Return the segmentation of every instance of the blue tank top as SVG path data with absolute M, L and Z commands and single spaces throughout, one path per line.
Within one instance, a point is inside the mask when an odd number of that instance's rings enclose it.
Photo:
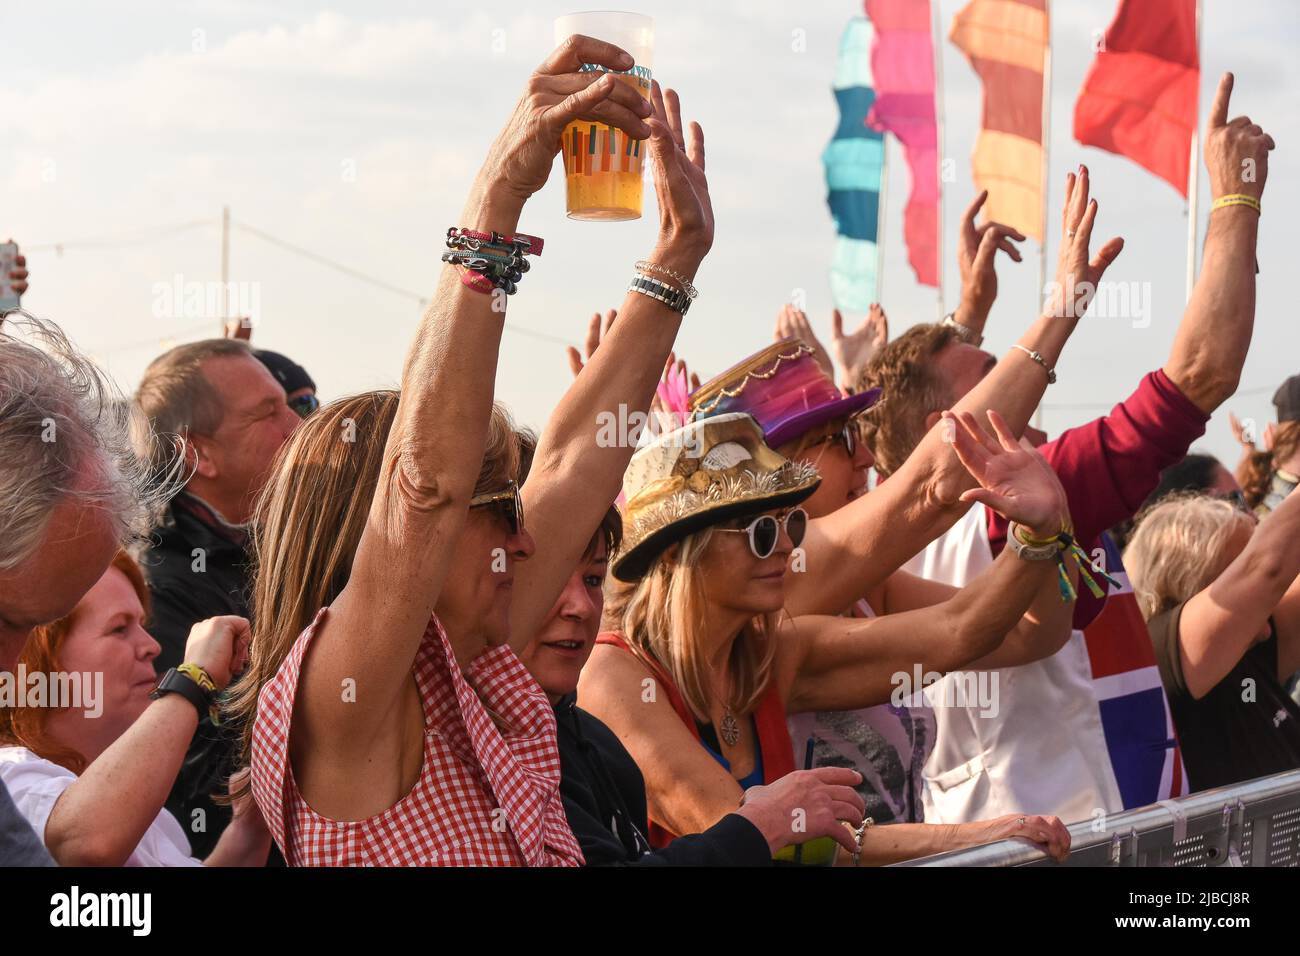
M 754 731 L 755 747 L 755 765 L 753 771 L 744 778 L 736 781 L 742 789 L 762 785 L 764 781 L 764 771 L 761 747 L 757 746 L 757 728 L 753 726 L 753 717 L 750 721 Z M 701 743 L 709 754 L 730 774 L 731 768 L 729 760 L 710 745 L 707 738 L 713 737 L 711 725 L 706 731 L 701 726 Z

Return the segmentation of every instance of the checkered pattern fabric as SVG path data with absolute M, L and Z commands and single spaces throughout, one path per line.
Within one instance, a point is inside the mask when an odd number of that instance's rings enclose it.
M 409 866 L 413 865 L 578 866 L 584 859 L 567 821 L 559 793 L 560 767 L 554 714 L 545 694 L 508 646 L 488 649 L 463 674 L 437 618 L 431 619 L 413 666 L 425 714 L 424 760 L 421 775 L 412 791 L 383 813 L 358 822 L 330 820 L 313 811 L 298 791 L 288 757 L 288 742 L 295 695 L 304 654 L 328 611 L 324 608 L 299 638 L 274 678 L 261 690 L 253 734 L 252 793 L 288 863 L 295 866 Z M 498 729 L 488 710 L 508 729 Z

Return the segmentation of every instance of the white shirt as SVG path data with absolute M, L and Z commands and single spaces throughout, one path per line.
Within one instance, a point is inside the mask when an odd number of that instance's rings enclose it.
M 996 678 L 997 714 L 989 715 L 957 691 L 962 672 L 949 673 L 924 691 L 938 718 L 937 744 L 925 766 L 925 822 L 961 823 L 1013 813 L 1054 814 L 1069 823 L 1124 809 L 1106 743 L 1083 632 L 1075 630 L 1065 646 L 1054 655 L 1029 664 L 992 671 L 988 679 Z M 993 563 L 985 507 L 977 505 L 959 522 L 903 568 L 909 572 L 958 587 L 965 586 Z
M 70 770 L 38 756 L 22 746 L 0 746 L 0 780 L 7 788 L 18 810 L 43 840 L 47 821 L 58 798 L 78 778 Z M 164 808 L 158 815 L 126 862 L 125 866 L 201 866 L 201 861 L 191 856 L 188 839 L 181 825 Z

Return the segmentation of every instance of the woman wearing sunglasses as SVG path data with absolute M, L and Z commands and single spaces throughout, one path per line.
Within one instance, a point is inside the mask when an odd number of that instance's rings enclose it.
M 787 460 L 768 448 L 753 418 L 735 413 L 706 418 L 664 436 L 635 455 L 624 478 L 626 538 L 612 565 L 613 576 L 632 585 L 612 602 L 619 629 L 603 633 L 578 686 L 581 705 L 610 727 L 635 758 L 647 783 L 653 844 L 661 845 L 675 835 L 704 831 L 739 806 L 746 788 L 775 781 L 796 769 L 786 722 L 789 713 L 860 708 L 888 701 L 920 663 L 924 671 L 940 673 L 992 650 L 1034 599 L 1057 592 L 1057 565 L 1051 560 L 1026 560 L 1008 550 L 979 580 L 935 608 L 878 619 L 782 616 L 786 578 L 805 571 L 799 549 L 808 521 L 801 505 L 815 493 L 820 477 L 811 465 Z M 967 497 L 1001 509 L 1033 539 L 1057 534 L 1069 516 L 1060 483 L 1039 458 L 1011 441 L 1000 418 L 993 418 L 1001 443 L 992 440 L 970 420 L 954 424 L 954 446 L 962 460 L 1002 475 L 995 488 L 970 491 Z M 859 852 L 841 852 L 841 861 L 882 863 L 948 848 L 953 828 L 910 824 L 873 828 L 868 824 L 854 832 Z M 1059 856 L 1068 849 L 1068 834 L 1056 819 L 1027 818 L 1024 834 Z
M 749 413 L 763 429 L 764 440 L 786 458 L 815 466 L 823 481 L 803 505 L 811 522 L 853 524 L 847 508 L 867 491 L 867 472 L 875 460 L 860 440 L 859 417 L 872 415 L 881 389 L 844 396 L 816 359 L 818 345 L 803 339 L 781 339 L 701 386 L 689 399 L 696 419 L 727 412 Z M 924 768 L 937 744 L 937 720 L 924 695 L 915 694 L 859 710 L 792 713 L 788 721 L 796 766 L 806 769 L 825 766 L 846 767 L 859 771 L 863 779 L 858 788 L 875 823 L 924 823 Z M 1056 652 L 1069 636 L 1072 605 L 1044 592 L 1033 602 L 1004 641 L 981 659 L 962 662 L 961 670 L 1016 666 Z M 842 611 L 845 617 L 867 618 L 910 611 L 945 603 L 958 589 L 896 569 L 884 582 L 870 588 L 867 561 L 875 547 L 835 559 L 835 565 L 852 567 L 855 558 L 862 563 L 861 587 L 856 600 Z M 944 832 L 934 828 L 923 832 L 945 837 L 945 845 L 974 845 L 998 838 L 1022 835 L 1038 824 L 1016 812 L 992 819 L 971 821 Z M 828 559 L 810 547 L 803 561 L 813 571 Z M 818 575 L 791 575 L 803 586 Z M 898 534 L 916 536 L 904 526 Z M 788 581 L 787 599 L 794 588 Z
M 536 633 L 605 514 L 631 454 L 630 444 L 601 444 L 592 423 L 605 408 L 647 409 L 685 310 L 686 293 L 654 297 L 630 290 L 609 339 L 560 401 L 537 449 L 537 466 L 525 486 L 518 489 L 518 447 L 508 418 L 492 401 L 503 297 L 482 293 L 478 277 L 448 265 L 407 360 L 401 393 L 376 392 L 332 403 L 311 415 L 283 448 L 258 506 L 253 660 L 232 701 L 252 771 L 252 791 L 290 865 L 579 865 L 583 857 L 562 809 L 554 711 L 511 647 Z M 538 69 L 484 165 L 459 225 L 474 232 L 515 233 L 524 201 L 548 179 L 564 125 L 576 117 L 599 118 L 648 143 L 661 215 L 659 241 L 648 260 L 689 283 L 711 245 L 713 229 L 699 125 L 685 142 L 677 97 L 652 86 L 652 106 L 632 88 L 582 66 L 630 67 L 631 56 L 606 42 L 571 36 Z M 511 280 L 493 291 L 514 291 Z

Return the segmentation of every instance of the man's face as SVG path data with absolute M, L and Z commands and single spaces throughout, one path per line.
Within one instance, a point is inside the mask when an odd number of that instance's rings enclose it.
M 224 500 L 238 499 L 250 506 L 269 473 L 275 454 L 301 420 L 287 404 L 285 392 L 266 368 L 251 355 L 213 357 L 203 364 L 202 372 L 220 396 L 224 412 L 220 425 L 212 435 L 194 435 L 193 440 L 200 453 L 199 476 L 220 486 Z M 243 520 L 243 515 L 226 515 L 232 520 Z
M 934 358 L 937 374 L 950 390 L 953 405 L 957 403 L 985 377 L 997 363 L 995 356 L 963 341 L 953 341 L 939 351 Z
M 12 671 L 32 629 L 67 615 L 102 576 L 118 549 L 118 542 L 112 526 L 103 510 L 78 501 L 65 501 L 54 508 L 44 538 L 33 555 L 17 567 L 0 571 L 0 670 Z

